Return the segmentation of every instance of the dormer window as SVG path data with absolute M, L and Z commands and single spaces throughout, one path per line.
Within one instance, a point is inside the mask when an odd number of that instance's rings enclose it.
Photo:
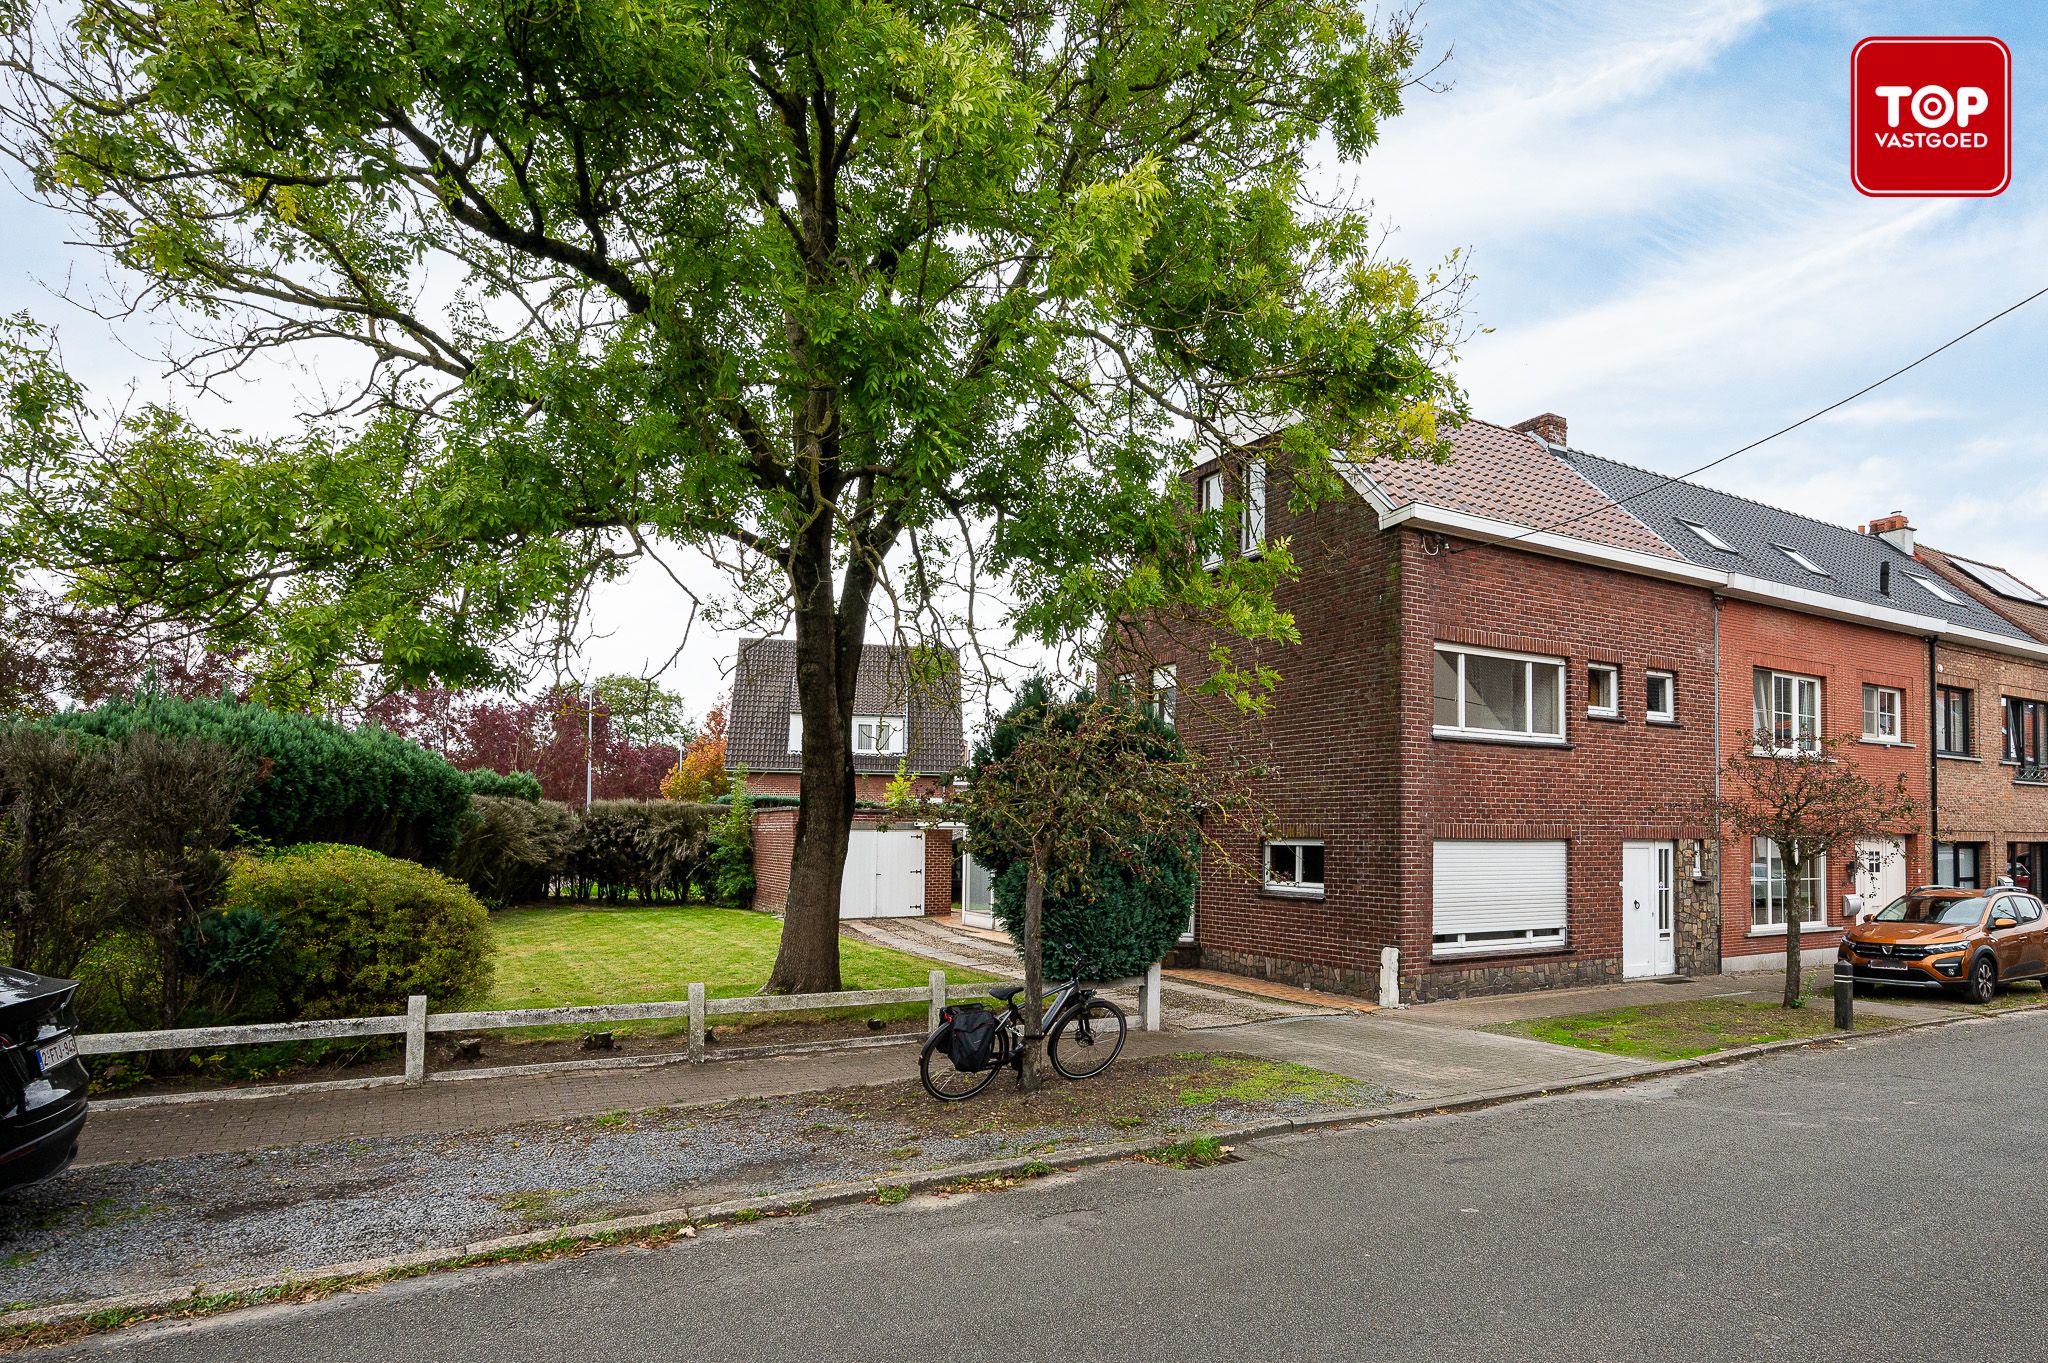
M 1831 576 L 1824 570 L 1798 550 L 1786 545 L 1780 544 L 1774 546 L 1796 565 L 1811 574 L 1824 577 Z
M 852 751 L 855 756 L 897 756 L 906 752 L 907 716 L 891 716 L 858 716 L 854 717 Z M 802 715 L 793 713 L 789 717 L 788 752 L 797 753 L 802 749 Z

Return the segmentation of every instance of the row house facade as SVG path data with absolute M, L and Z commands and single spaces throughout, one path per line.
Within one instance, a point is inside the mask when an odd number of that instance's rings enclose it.
M 1270 714 L 1249 723 L 1181 699 L 1178 723 L 1192 747 L 1240 753 L 1263 769 L 1267 835 L 1224 831 L 1199 888 L 1193 944 L 1204 964 L 1319 987 L 1414 1000 L 1626 978 L 1767 967 L 1782 959 L 1790 886 L 1769 844 L 1724 846 L 1707 812 L 1724 759 L 1759 742 L 1790 753 L 1832 734 L 1873 780 L 1903 779 L 1923 815 L 1814 870 L 1803 931 L 1811 958 L 1830 959 L 1846 911 L 2011 852 L 2013 839 L 1976 830 L 1968 844 L 1937 829 L 1948 756 L 1938 760 L 1935 709 L 1945 662 L 1977 657 L 2048 680 L 2048 648 L 2024 625 L 1963 589 L 1886 521 L 1861 533 L 1571 450 L 1563 420 L 1549 414 L 1510 428 L 1472 420 L 1455 430 L 1449 463 L 1374 461 L 1346 471 L 1354 496 L 1298 513 L 1287 505 L 1285 470 L 1259 465 L 1255 451 L 1196 471 L 1204 504 L 1243 506 L 1242 552 L 1259 553 L 1261 536 L 1287 536 L 1301 573 L 1281 591 L 1302 641 L 1259 657 L 1282 676 Z M 1198 665 L 1201 640 L 1185 640 L 1182 647 L 1181 672 Z M 2021 846 L 2048 852 L 2048 828 Z M 2009 676 L 1992 688 L 2033 695 Z

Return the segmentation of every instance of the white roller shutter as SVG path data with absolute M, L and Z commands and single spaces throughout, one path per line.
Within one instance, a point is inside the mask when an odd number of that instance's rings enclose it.
M 1485 841 L 1445 840 L 1434 843 L 1433 954 L 1441 956 L 1563 943 L 1567 924 L 1567 844 L 1562 841 Z

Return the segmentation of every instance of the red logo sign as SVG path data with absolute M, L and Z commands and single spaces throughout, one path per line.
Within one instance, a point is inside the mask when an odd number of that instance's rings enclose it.
M 2011 164 L 2011 58 L 2005 43 L 1992 37 L 1871 37 L 1858 42 L 1852 53 L 1851 94 L 1852 173 L 1855 185 L 1864 195 L 1929 197 L 1997 195 L 2009 185 Z

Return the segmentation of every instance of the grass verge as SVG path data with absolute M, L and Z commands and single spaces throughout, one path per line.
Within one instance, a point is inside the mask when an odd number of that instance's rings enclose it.
M 1493 1025 L 1485 1030 L 1651 1061 L 1690 1059 L 1741 1046 L 1833 1034 L 1832 1009 L 1816 1005 L 1793 1010 L 1756 1000 L 1708 998 L 1610 1009 L 1558 1017 L 1531 1019 Z M 1897 1019 L 1864 1015 L 1858 1019 L 1856 1031 L 1873 1031 L 1897 1025 Z

